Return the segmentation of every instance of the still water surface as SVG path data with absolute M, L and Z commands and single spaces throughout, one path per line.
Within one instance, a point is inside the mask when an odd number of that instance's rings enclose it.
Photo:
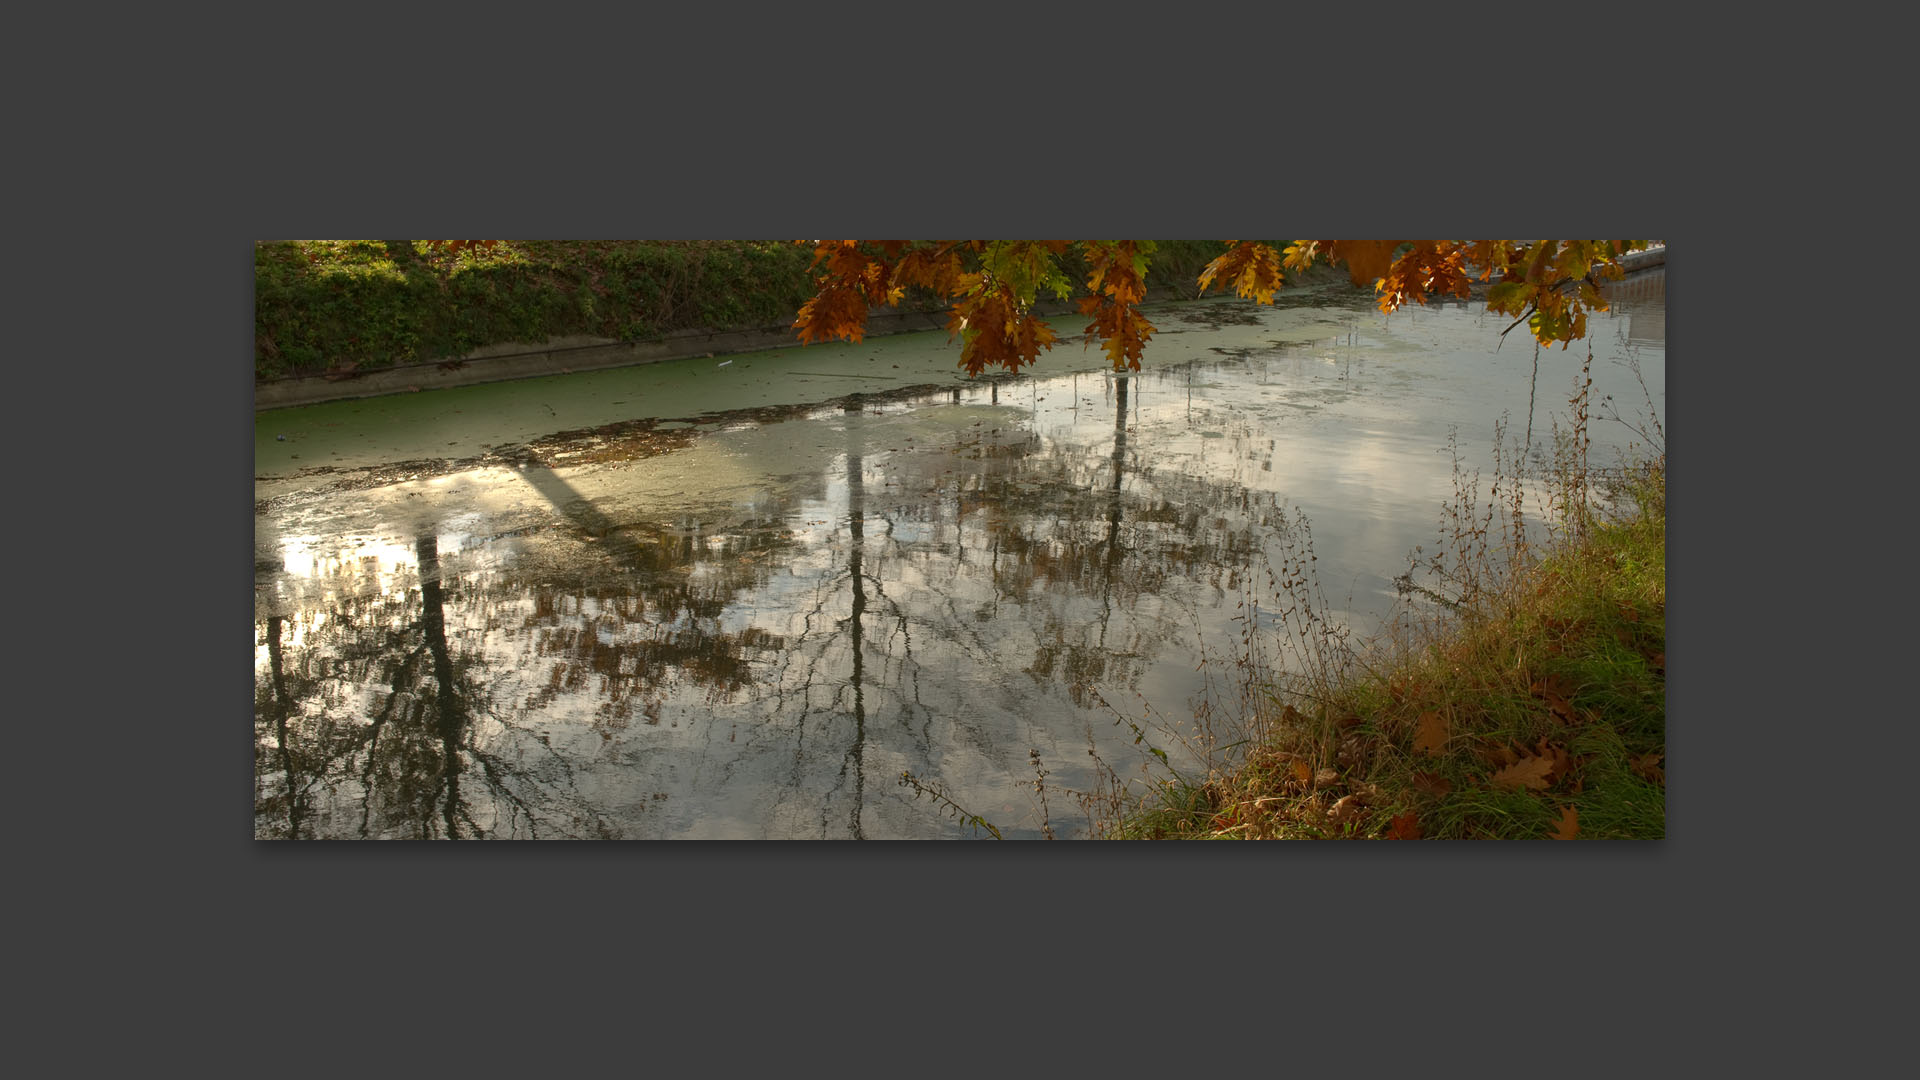
M 970 383 L 949 373 L 955 353 L 941 333 L 661 365 L 260 414 L 256 463 L 256 836 L 265 837 L 947 838 L 975 835 L 897 781 L 910 770 L 1013 838 L 1088 833 L 1065 790 L 1095 785 L 1090 750 L 1125 776 L 1150 763 L 1115 713 L 1180 719 L 1206 687 L 1203 653 L 1229 654 L 1298 515 L 1309 520 L 1319 582 L 1337 619 L 1368 633 L 1392 612 L 1411 548 L 1432 542 L 1455 475 L 1450 433 L 1466 468 L 1491 469 L 1494 425 L 1544 448 L 1587 350 L 1542 350 L 1473 304 L 1378 314 L 1362 298 L 1330 295 L 1282 309 L 1206 302 L 1156 309 L 1147 371 L 1116 378 L 1074 344 L 1044 355 L 1036 375 Z M 1594 392 L 1628 418 L 1664 413 L 1664 271 L 1636 276 L 1592 325 Z M 1596 464 L 1640 437 L 1622 423 L 1593 427 Z M 1034 751 L 1049 771 L 1046 815 L 1031 790 Z

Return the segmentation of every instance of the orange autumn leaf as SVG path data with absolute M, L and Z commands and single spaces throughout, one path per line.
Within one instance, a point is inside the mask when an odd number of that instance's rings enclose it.
M 1380 295 L 1378 306 L 1383 312 L 1392 313 L 1409 299 L 1424 305 L 1429 296 L 1447 295 L 1462 299 L 1469 299 L 1471 276 L 1466 245 L 1450 242 L 1416 241 L 1407 253 L 1394 260 L 1376 288 Z
M 1418 823 L 1418 815 L 1414 812 L 1410 811 L 1391 818 L 1387 839 L 1410 840 L 1421 838 L 1422 833 Z
M 1412 774 L 1412 781 L 1416 788 L 1434 797 L 1446 796 L 1451 790 L 1451 784 L 1445 777 L 1435 773 L 1423 771 L 1417 771 Z
M 794 324 L 801 342 L 810 343 L 840 338 L 857 343 L 863 339 L 869 305 L 857 289 L 844 286 L 828 286 L 800 309 Z
M 1664 769 L 1659 765 L 1665 754 L 1660 751 L 1654 751 L 1629 758 L 1630 769 L 1637 775 L 1664 788 Z
M 1145 345 L 1156 329 L 1135 307 L 1146 297 L 1142 269 L 1145 264 L 1145 255 L 1132 240 L 1110 243 L 1088 243 L 1085 250 L 1089 271 L 1086 285 L 1090 294 L 1079 301 L 1079 312 L 1094 319 L 1085 329 L 1089 346 L 1096 338 L 1102 342 L 1115 371 L 1140 370 Z
M 1555 831 L 1550 836 L 1555 839 L 1575 839 L 1579 833 L 1578 814 L 1575 808 L 1571 806 L 1562 807 L 1562 812 Z
M 1338 257 L 1347 263 L 1351 280 L 1355 285 L 1370 286 L 1385 276 L 1392 262 L 1392 253 L 1399 243 L 1395 241 L 1369 240 L 1345 241 L 1327 245 L 1336 251 Z
M 1446 744 L 1449 734 L 1449 726 L 1446 717 L 1437 711 L 1430 710 L 1422 713 L 1418 719 L 1418 727 L 1414 742 L 1414 749 L 1429 753 L 1438 753 Z
M 1302 784 L 1310 784 L 1312 780 L 1314 769 L 1305 759 L 1295 758 L 1291 765 L 1291 770 L 1295 779 Z
M 1489 781 L 1494 787 L 1509 790 L 1525 789 L 1530 790 L 1546 790 L 1550 785 L 1549 778 L 1555 764 L 1551 758 L 1525 757 L 1493 774 Z

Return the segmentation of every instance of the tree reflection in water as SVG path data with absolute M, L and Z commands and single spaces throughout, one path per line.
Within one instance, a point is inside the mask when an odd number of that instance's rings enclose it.
M 264 663 L 257 679 L 257 835 L 295 837 L 536 837 L 694 834 L 847 837 L 929 834 L 928 810 L 892 784 L 902 769 L 998 800 L 1030 772 L 1028 752 L 1038 748 L 1066 783 L 1101 722 L 1095 687 L 1134 686 L 1183 628 L 1182 606 L 1211 603 L 1243 584 L 1277 509 L 1236 485 L 1143 469 L 1129 440 L 1130 380 L 1113 379 L 1113 435 L 1097 444 L 1043 437 L 1000 406 L 937 444 L 901 449 L 887 418 L 906 413 L 851 404 L 839 414 L 841 449 L 824 475 L 768 495 L 747 519 L 720 531 L 613 519 L 549 471 L 526 476 L 559 513 L 556 521 L 487 555 L 485 539 L 444 556 L 432 530 L 412 538 L 412 564 L 379 579 L 348 563 L 259 618 Z M 839 519 L 824 543 L 798 540 L 786 528 L 824 502 Z
M 328 612 L 304 614 L 303 643 L 288 663 L 287 617 L 271 614 L 265 624 L 270 670 L 260 705 L 272 738 L 260 746 L 256 772 L 265 787 L 257 802 L 257 835 L 386 838 L 481 838 L 493 836 L 610 836 L 602 817 L 573 790 L 570 764 L 496 707 L 481 680 L 485 667 L 476 649 L 454 647 L 447 632 L 447 598 L 436 534 L 417 536 L 415 582 L 399 597 L 389 593 L 345 595 Z M 358 718 L 339 708 L 357 697 L 365 702 Z

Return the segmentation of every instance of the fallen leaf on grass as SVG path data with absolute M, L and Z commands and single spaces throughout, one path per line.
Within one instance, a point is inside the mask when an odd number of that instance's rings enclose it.
M 1436 711 L 1427 711 L 1422 713 L 1418 719 L 1418 727 L 1414 742 L 1414 749 L 1429 753 L 1438 753 L 1445 745 L 1448 738 L 1448 722 L 1442 714 Z
M 1551 758 L 1526 757 L 1494 773 L 1489 781 L 1494 787 L 1511 790 L 1524 788 L 1530 790 L 1545 790 L 1551 785 L 1547 777 L 1553 772 L 1554 762 Z
M 1572 839 L 1577 837 L 1579 833 L 1578 816 L 1577 811 L 1571 806 L 1562 807 L 1562 813 L 1555 831 L 1550 836 L 1555 839 Z
M 1432 796 L 1439 797 L 1451 792 L 1451 784 L 1446 778 L 1436 773 L 1421 771 L 1417 771 L 1412 774 L 1412 781 L 1416 788 Z
M 1420 839 L 1422 835 L 1415 812 L 1410 811 L 1393 817 L 1387 835 L 1387 839 L 1404 840 Z
M 1295 779 L 1302 784 L 1310 784 L 1313 777 L 1313 769 L 1305 759 L 1295 758 L 1291 765 L 1291 770 Z
M 1314 775 L 1313 780 L 1316 787 L 1327 787 L 1339 781 L 1339 774 L 1331 768 L 1322 768 Z
M 1358 814 L 1361 808 L 1361 801 L 1356 795 L 1346 795 L 1335 802 L 1328 812 L 1329 820 L 1337 824 L 1343 824 Z
M 1660 764 L 1664 756 L 1663 752 L 1653 751 L 1646 754 L 1635 756 L 1629 759 L 1630 768 L 1634 773 L 1651 782 L 1664 787 L 1664 771 Z

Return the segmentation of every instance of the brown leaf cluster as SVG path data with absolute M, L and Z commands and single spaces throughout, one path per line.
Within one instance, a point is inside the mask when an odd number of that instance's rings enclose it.
M 1497 769 L 1488 779 L 1493 787 L 1510 790 L 1523 789 L 1543 792 L 1566 778 L 1572 770 L 1573 763 L 1562 745 L 1550 744 L 1544 736 L 1532 750 L 1507 745 L 1494 748 L 1486 755 Z
M 950 243 L 942 245 L 912 249 L 901 256 L 894 269 L 893 284 L 900 288 L 917 287 L 924 288 L 942 297 L 951 297 L 964 291 L 961 281 L 963 272 L 961 244 Z
M 863 339 L 869 305 L 858 288 L 844 285 L 833 284 L 825 286 L 800 309 L 794 325 L 802 342 L 809 344 L 819 341 L 842 339 L 857 343 Z
M 1619 257 L 1648 245 L 1646 241 L 1412 241 L 1408 253 L 1394 257 L 1401 240 L 1304 241 L 1296 240 L 1281 253 L 1259 242 L 1237 241 L 1202 271 L 1201 290 L 1220 284 L 1260 303 L 1270 303 L 1287 270 L 1305 270 L 1317 259 L 1345 263 L 1353 283 L 1375 287 L 1382 311 L 1392 312 L 1408 299 L 1424 304 L 1433 295 L 1469 296 L 1471 281 L 1493 282 L 1487 293 L 1488 310 L 1525 321 L 1539 344 L 1566 343 L 1586 335 L 1588 312 L 1608 309 L 1599 285 L 1622 274 Z M 925 287 L 946 298 L 966 294 L 961 254 L 991 247 L 978 240 L 915 245 L 894 241 L 828 241 L 814 244 L 818 289 L 794 323 L 802 342 L 862 339 L 867 307 L 897 303 L 906 287 Z M 1117 370 L 1138 370 L 1145 344 L 1155 328 L 1135 310 L 1144 297 L 1144 262 L 1134 241 L 1081 241 L 1091 269 L 1088 284 L 1093 294 L 1081 302 L 1081 313 L 1093 317 L 1086 333 L 1098 336 Z M 1015 322 L 995 339 L 989 329 L 963 366 L 991 366 L 1017 358 L 1028 364 L 1040 348 L 1041 328 Z M 1030 242 L 1035 252 L 1063 253 L 1069 241 Z M 957 305 L 954 317 L 976 322 Z
M 1034 363 L 1042 349 L 1052 349 L 1055 333 L 1044 320 L 1020 308 L 1011 292 L 1004 285 L 970 293 L 953 307 L 947 327 L 951 335 L 960 335 L 964 342 L 959 363 L 972 376 L 994 367 L 1014 371 Z M 983 286 L 978 275 L 964 275 L 962 280 L 977 288 Z

